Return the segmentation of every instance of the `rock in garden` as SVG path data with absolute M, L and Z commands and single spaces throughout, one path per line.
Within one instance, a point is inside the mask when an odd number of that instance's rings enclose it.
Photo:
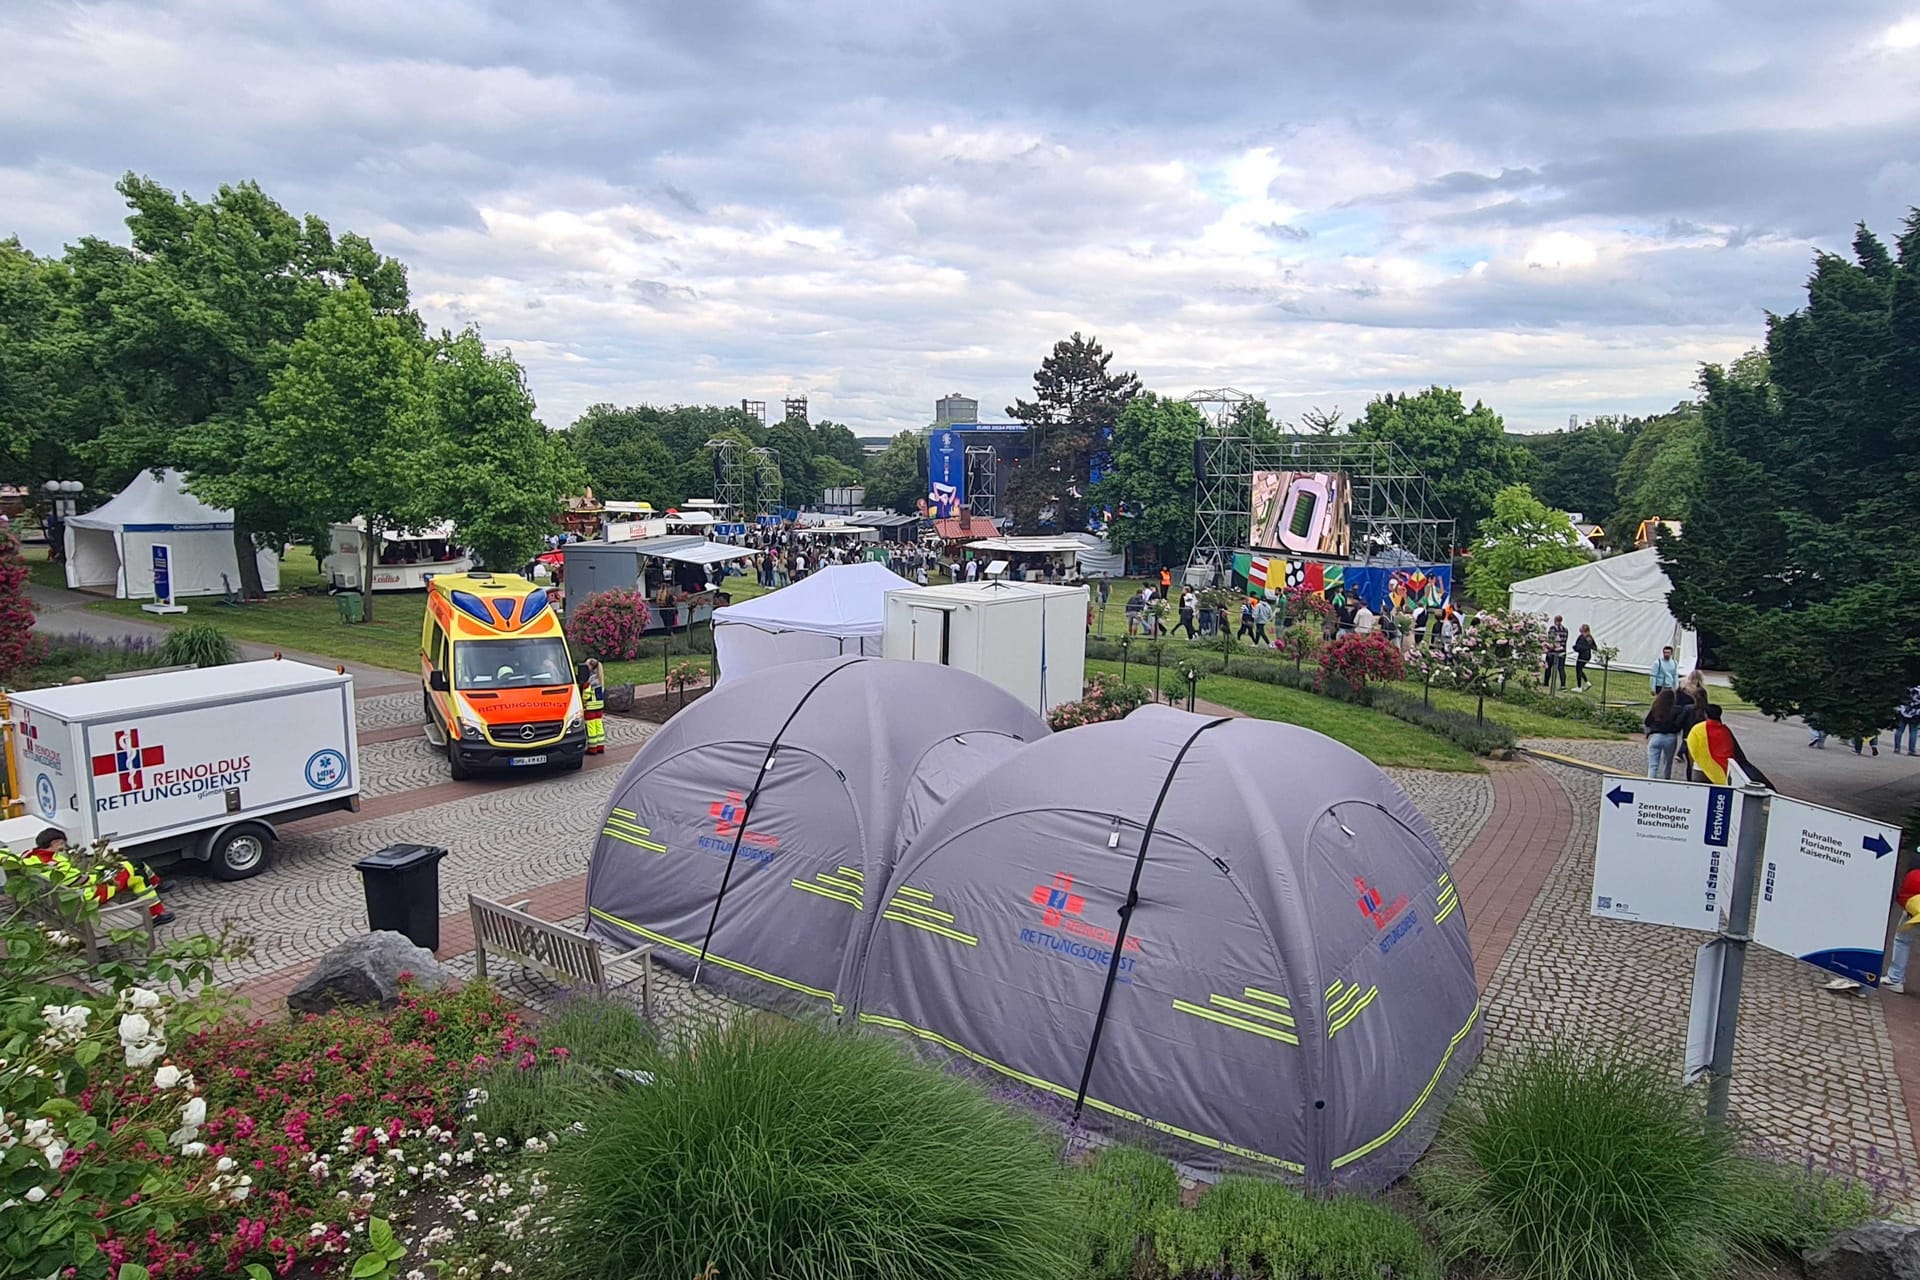
M 1808 1280 L 1920 1280 L 1920 1228 L 1887 1221 L 1873 1221 L 1839 1232 L 1825 1247 L 1807 1251 L 1803 1257 Z
M 635 699 L 635 693 L 633 684 L 620 684 L 607 687 L 604 692 L 604 709 L 609 712 L 624 713 L 632 711 Z
M 400 974 L 409 974 L 414 988 L 428 991 L 445 985 L 449 976 L 432 954 L 395 931 L 376 931 L 344 942 L 326 953 L 303 980 L 288 995 L 287 1004 L 290 1011 L 321 1013 L 345 1006 L 378 1004 L 383 1010 L 396 1006 L 401 989 Z

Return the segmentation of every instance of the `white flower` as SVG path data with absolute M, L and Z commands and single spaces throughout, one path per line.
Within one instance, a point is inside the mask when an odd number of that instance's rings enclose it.
M 405 1280 L 427 1280 L 425 1271 L 416 1268 L 408 1272 Z
M 24 1140 L 29 1146 L 43 1147 L 52 1139 L 53 1133 L 52 1122 L 45 1118 L 34 1118 L 27 1121 L 24 1131 Z
M 122 1043 L 130 1046 L 143 1044 L 151 1038 L 153 1030 L 151 1022 L 143 1015 L 135 1012 L 129 1012 L 122 1016 L 119 1023 L 118 1034 Z
M 188 1141 L 181 1146 L 181 1155 L 189 1157 L 195 1157 L 204 1156 L 207 1151 L 207 1144 L 196 1141 Z
M 313 1238 L 317 1238 L 326 1234 L 327 1229 L 326 1224 L 320 1222 L 316 1222 L 311 1225 L 309 1235 Z
M 71 947 L 79 945 L 79 939 L 61 930 L 49 930 L 46 935 L 49 944 L 59 947 Z
M 471 1223 L 478 1221 L 479 1216 L 476 1210 L 468 1209 L 462 1215 L 465 1220 Z
M 60 1169 L 68 1149 L 67 1144 L 63 1141 L 57 1139 L 48 1143 L 43 1151 L 50 1168 L 56 1171 Z
M 217 1172 L 224 1173 L 232 1171 L 236 1167 L 236 1161 L 232 1158 L 228 1156 L 223 1156 L 217 1159 L 215 1167 Z
M 164 1041 L 154 1040 L 138 1045 L 127 1046 L 125 1052 L 125 1062 L 127 1067 L 133 1069 L 142 1069 L 150 1065 L 161 1057 L 166 1047 Z
M 23 1195 L 28 1203 L 39 1203 L 46 1199 L 47 1193 L 43 1187 L 35 1186 L 28 1189 Z
M 188 1101 L 181 1111 L 181 1122 L 183 1126 L 197 1129 L 205 1123 L 207 1111 L 205 1098 L 195 1097 Z
M 548 1143 L 536 1137 L 530 1137 L 525 1141 L 524 1149 L 532 1153 L 543 1154 L 549 1150 Z
M 149 989 L 135 987 L 130 989 L 124 993 L 127 1004 L 134 1009 L 151 1009 L 158 1008 L 161 1004 L 161 997 L 155 992 Z
M 169 1063 L 160 1067 L 155 1075 L 154 1084 L 156 1088 L 163 1091 L 171 1089 L 177 1086 L 182 1082 L 184 1075 L 178 1068 Z

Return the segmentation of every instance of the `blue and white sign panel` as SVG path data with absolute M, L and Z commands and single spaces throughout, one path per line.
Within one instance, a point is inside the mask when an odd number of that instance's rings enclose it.
M 966 485 L 964 447 L 958 432 L 946 429 L 932 431 L 929 436 L 929 489 L 927 500 L 930 514 L 942 518 L 954 516 L 965 503 Z
M 1610 776 L 1603 779 L 1595 862 L 1591 914 L 1604 919 L 1714 931 L 1720 927 L 1722 914 L 1730 901 L 1740 811 L 1732 787 Z
M 1761 945 L 1865 984 L 1879 981 L 1896 869 L 1899 832 L 1894 826 L 1776 795 L 1772 800 L 1762 854 L 1763 870 L 1754 923 L 1754 940 Z
M 156 542 L 151 548 L 151 560 L 155 602 L 169 607 L 174 604 L 173 586 L 171 581 L 170 562 L 170 545 Z

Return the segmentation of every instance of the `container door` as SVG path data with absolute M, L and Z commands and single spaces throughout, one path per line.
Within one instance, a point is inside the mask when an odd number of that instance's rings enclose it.
M 911 605 L 909 612 L 909 623 L 912 646 L 910 660 L 945 665 L 949 662 L 949 634 L 950 614 L 948 610 L 921 605 Z

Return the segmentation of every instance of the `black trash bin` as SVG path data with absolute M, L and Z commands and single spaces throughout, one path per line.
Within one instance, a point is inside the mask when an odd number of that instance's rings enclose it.
M 394 844 L 353 864 L 362 874 L 370 931 L 397 931 L 430 952 L 439 947 L 440 907 L 438 893 L 438 864 L 449 852 L 446 848 L 416 844 Z

